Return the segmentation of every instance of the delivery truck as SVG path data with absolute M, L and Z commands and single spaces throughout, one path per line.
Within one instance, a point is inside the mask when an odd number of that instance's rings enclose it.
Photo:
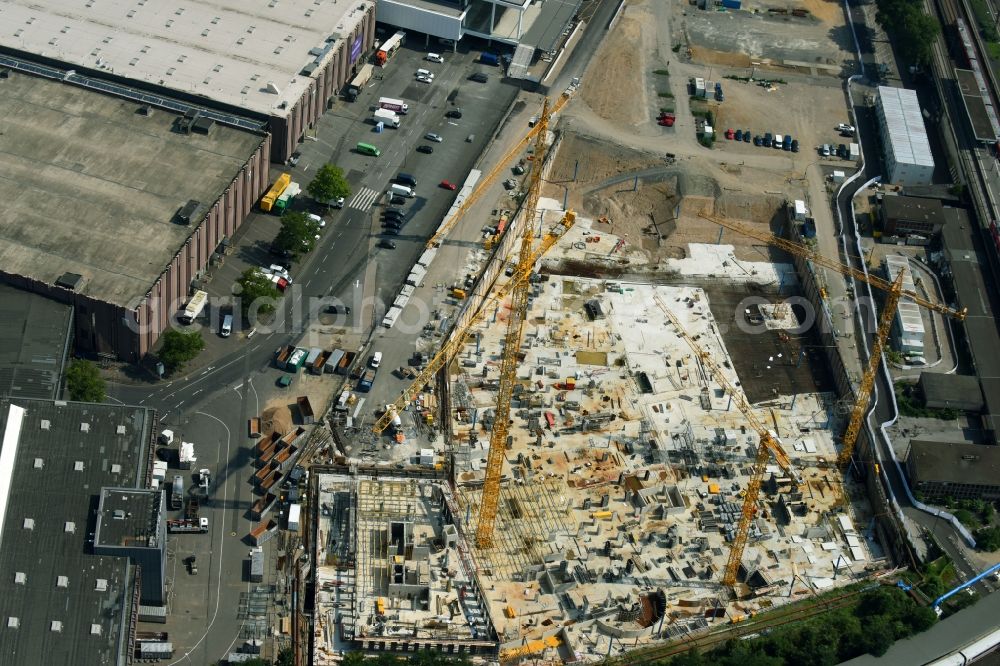
M 379 108 L 391 111 L 401 115 L 404 115 L 408 113 L 408 105 L 403 100 L 399 99 L 385 97 L 381 97 L 378 102 Z
M 373 114 L 373 120 L 376 124 L 380 122 L 387 126 L 398 128 L 400 125 L 400 118 L 395 111 L 379 108 Z

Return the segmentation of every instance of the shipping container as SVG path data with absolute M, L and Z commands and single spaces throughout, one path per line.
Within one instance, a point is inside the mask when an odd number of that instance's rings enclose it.
M 249 565 L 249 578 L 250 582 L 262 582 L 264 573 L 264 555 L 261 547 L 255 547 L 250 550 Z
M 296 402 L 303 424 L 309 425 L 314 423 L 314 413 L 309 400 L 308 396 L 300 396 L 296 398 Z
M 327 359 L 324 365 L 324 373 L 335 373 L 338 366 L 344 355 L 344 351 L 340 349 L 335 349 Z
M 301 505 L 297 504 L 290 504 L 288 511 L 288 518 L 287 522 L 289 531 L 298 531 L 300 526 L 301 509 Z

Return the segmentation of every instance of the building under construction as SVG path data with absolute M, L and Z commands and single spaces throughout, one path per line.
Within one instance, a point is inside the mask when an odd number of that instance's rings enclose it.
M 496 646 L 496 632 L 487 599 L 480 586 L 476 563 L 455 520 L 456 504 L 447 485 L 431 480 L 396 477 L 374 479 L 321 473 L 318 480 L 320 509 L 315 542 L 316 582 L 314 654 L 312 665 L 337 663 L 344 650 L 385 651 L 405 653 L 431 649 L 450 654 L 494 654 Z

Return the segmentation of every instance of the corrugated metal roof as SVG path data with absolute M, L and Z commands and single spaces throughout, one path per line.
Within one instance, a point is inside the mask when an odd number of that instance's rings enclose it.
M 880 86 L 878 90 L 881 115 L 884 119 L 887 149 L 891 152 L 897 163 L 933 167 L 934 162 L 919 103 L 915 91 L 899 88 Z
M 918 335 L 922 336 L 925 331 L 919 306 L 910 299 L 902 298 L 897 307 L 897 318 L 904 334 L 911 334 L 906 337 Z M 903 281 L 903 288 L 912 291 L 916 291 L 915 285 L 912 278 L 912 270 L 909 269 L 908 260 L 904 255 L 886 255 L 885 260 L 886 268 L 890 282 L 894 281 L 901 270 L 907 268 Z

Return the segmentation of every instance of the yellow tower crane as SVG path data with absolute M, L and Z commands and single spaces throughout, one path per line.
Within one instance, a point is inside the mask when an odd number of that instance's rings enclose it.
M 500 306 L 514 288 L 519 284 L 528 281 L 533 267 L 576 221 L 575 212 L 567 211 L 558 226 L 547 232 L 533 252 L 525 266 L 518 265 L 508 281 L 496 287 L 464 325 L 453 333 L 449 339 L 428 362 L 411 383 L 388 408 L 372 428 L 377 434 L 385 430 L 399 412 L 403 411 L 416 394 L 433 379 L 434 375 L 452 359 L 466 343 L 469 331 L 489 312 Z
M 442 225 L 426 243 L 427 249 L 439 246 L 445 237 L 456 224 L 495 179 L 506 167 L 510 160 L 515 156 L 533 139 L 540 135 L 544 137 L 541 123 L 539 122 L 499 160 L 494 168 L 485 176 L 481 178 L 476 187 L 465 199 L 451 217 L 445 221 Z M 551 108 L 547 112 L 549 116 L 558 112 L 570 98 L 568 92 L 564 92 Z M 547 97 L 543 105 L 543 117 L 548 103 Z M 531 158 L 536 161 L 541 158 L 537 153 Z
M 774 435 L 757 415 L 741 390 L 737 389 L 729 380 L 707 351 L 700 347 L 658 295 L 654 295 L 654 300 L 676 330 L 677 334 L 684 339 L 702 365 L 729 396 L 746 419 L 748 423 L 757 433 L 760 439 L 750 479 L 747 485 L 739 523 L 730 549 L 730 553 L 723 577 L 723 584 L 728 586 L 735 585 L 739 567 L 748 538 L 751 524 L 756 508 L 760 487 L 769 457 L 773 454 L 780 467 L 795 480 L 797 475 L 788 456 Z
M 842 447 L 838 457 L 838 464 L 844 465 L 849 462 L 867 410 L 882 354 L 899 300 L 904 297 L 927 309 L 963 321 L 967 312 L 966 308 L 959 310 L 927 300 L 912 290 L 903 288 L 903 270 L 894 283 L 843 264 L 795 242 L 776 236 L 765 230 L 759 230 L 746 224 L 711 215 L 700 215 L 705 219 L 721 226 L 808 260 L 819 266 L 830 269 L 868 284 L 887 293 L 887 298 L 882 311 L 868 364 L 861 381 L 849 422 L 842 439 Z
M 510 406 L 514 388 L 524 321 L 527 313 L 530 284 L 527 280 L 522 280 L 511 289 L 509 312 L 501 359 L 498 393 L 487 458 L 484 482 L 478 514 L 476 534 L 476 545 L 482 549 L 491 547 L 499 499 L 502 469 L 509 426 Z M 532 241 L 535 217 L 539 201 L 550 113 L 549 103 L 547 98 L 543 104 L 543 110 L 535 129 L 534 164 L 530 174 L 526 200 L 522 210 L 525 218 L 522 222 L 521 242 L 517 268 L 519 272 L 530 272 L 532 265 Z

